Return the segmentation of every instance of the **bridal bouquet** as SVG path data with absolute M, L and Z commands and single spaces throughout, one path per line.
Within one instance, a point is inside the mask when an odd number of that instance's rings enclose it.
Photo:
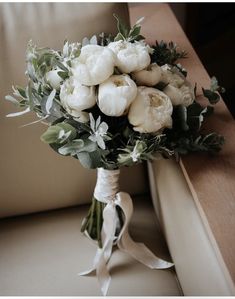
M 40 140 L 50 145 L 53 150 L 64 156 L 71 156 L 79 160 L 84 167 L 98 170 L 97 182 L 89 211 L 82 224 L 81 230 L 89 237 L 97 242 L 98 247 L 92 269 L 81 274 L 86 274 L 96 270 L 103 294 L 107 294 L 110 278 L 107 266 L 114 244 L 151 268 L 167 268 L 173 265 L 157 257 L 144 245 L 133 241 L 127 231 L 133 208 L 130 196 L 126 193 L 119 191 L 118 182 L 120 167 L 129 166 L 145 161 L 153 160 L 158 153 L 165 157 L 182 155 L 192 152 L 206 152 L 213 153 L 219 151 L 224 141 L 223 137 L 213 132 L 205 133 L 202 124 L 213 111 L 213 106 L 220 98 L 218 92 L 224 91 L 213 76 L 210 88 L 201 90 L 203 94 L 209 101 L 209 105 L 203 105 L 197 101 L 196 87 L 186 79 L 187 72 L 176 60 L 186 57 L 186 53 L 178 48 L 176 44 L 162 42 L 151 45 L 146 44 L 140 32 L 140 19 L 132 28 L 128 28 L 116 15 L 118 32 L 115 37 L 103 33 L 90 39 L 84 38 L 81 43 L 73 43 L 65 42 L 62 51 L 46 48 L 39 48 L 30 41 L 26 53 L 28 84 L 25 88 L 17 86 L 13 88 L 13 95 L 5 98 L 20 107 L 26 107 L 23 111 L 9 114 L 8 117 L 20 115 L 34 111 L 40 120 L 34 121 L 48 125 Z

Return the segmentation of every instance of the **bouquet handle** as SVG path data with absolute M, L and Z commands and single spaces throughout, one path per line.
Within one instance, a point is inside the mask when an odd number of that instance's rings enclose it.
M 173 264 L 163 260 L 156 256 L 142 243 L 136 243 L 131 237 L 129 233 L 128 228 L 133 212 L 133 205 L 132 200 L 129 194 L 124 192 L 117 192 L 115 187 L 118 181 L 119 171 L 111 171 L 102 169 L 98 169 L 98 175 L 97 184 L 95 190 L 95 198 L 100 201 L 106 204 L 106 205 L 103 211 L 103 224 L 101 232 L 102 248 L 98 248 L 94 258 L 92 267 L 87 271 L 80 273 L 80 275 L 87 275 L 95 271 L 101 288 L 102 294 L 106 296 L 111 281 L 111 277 L 108 270 L 107 265 L 112 253 L 112 248 L 115 243 L 121 251 L 124 251 L 140 262 L 152 269 L 164 269 L 172 267 Z M 124 216 L 124 222 L 121 230 L 118 236 L 115 235 L 119 219 L 117 212 L 117 207 L 120 208 Z M 103 197 L 100 197 L 101 193 Z

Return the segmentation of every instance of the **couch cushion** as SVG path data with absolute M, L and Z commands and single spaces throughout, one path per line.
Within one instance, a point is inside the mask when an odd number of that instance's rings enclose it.
M 46 130 L 46 126 L 38 124 L 19 129 L 20 126 L 36 119 L 34 113 L 11 119 L 4 117 L 9 113 L 17 110 L 13 105 L 3 100 L 5 95 L 10 94 L 12 84 L 24 86 L 27 82 L 25 75 L 25 53 L 27 42 L 31 39 L 40 46 L 47 46 L 57 49 L 61 48 L 65 39 L 71 41 L 80 41 L 84 36 L 88 36 L 105 31 L 116 33 L 116 22 L 112 14 L 119 14 L 127 23 L 129 19 L 127 5 L 122 3 L 0 3 L 0 125 L 0 138 L 1 142 L 0 153 L 0 174 L 1 178 L 0 191 L 0 217 L 23 214 L 85 203 L 89 202 L 95 182 L 95 171 L 87 170 L 82 167 L 79 162 L 72 158 L 59 156 L 47 145 L 42 143 L 39 137 Z M 143 168 L 139 166 L 134 170 L 136 179 L 128 182 L 126 191 L 133 193 L 141 193 L 146 192 L 146 186 L 143 175 Z M 124 172 L 124 176 L 128 175 L 129 169 Z
M 96 277 L 81 277 L 76 274 L 90 267 L 96 248 L 92 242 L 80 233 L 80 224 L 87 211 L 87 205 L 74 208 L 70 208 L 49 212 L 0 220 L 0 295 L 29 295 L 33 296 L 40 295 L 77 295 L 101 295 Z M 160 295 L 182 295 L 174 269 L 160 270 L 152 270 L 134 260 L 125 253 L 115 250 L 109 264 L 112 277 L 111 285 L 108 295 L 142 296 L 147 295 L 155 296 Z M 155 253 L 160 257 L 170 260 L 165 240 L 159 230 L 156 216 L 148 197 L 137 197 L 134 202 L 135 210 L 131 226 L 131 234 L 136 241 L 143 241 Z

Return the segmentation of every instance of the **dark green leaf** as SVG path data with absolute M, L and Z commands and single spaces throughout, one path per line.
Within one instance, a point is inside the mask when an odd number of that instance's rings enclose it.
M 127 38 L 128 37 L 129 29 L 127 25 L 115 14 L 113 14 L 113 15 L 117 21 L 117 28 L 119 33 L 121 33 L 121 35 L 125 38 Z
M 217 92 L 211 91 L 212 90 L 202 88 L 203 94 L 209 101 L 212 104 L 216 104 L 220 99 L 220 97 L 218 93 Z

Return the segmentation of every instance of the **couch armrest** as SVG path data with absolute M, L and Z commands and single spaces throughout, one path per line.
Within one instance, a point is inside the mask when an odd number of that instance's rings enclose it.
M 205 216 L 206 221 L 216 244 L 229 271 L 234 282 L 235 280 L 235 234 L 230 233 L 235 230 L 235 220 L 234 216 L 235 210 L 235 186 L 233 182 L 235 175 L 235 169 L 233 166 L 235 162 L 235 152 L 234 148 L 235 136 L 235 124 L 233 119 L 222 100 L 216 107 L 216 113 L 211 118 L 208 124 L 208 129 L 216 131 L 225 136 L 226 140 L 226 144 L 221 153 L 214 158 L 207 156 L 191 155 L 182 159 L 198 200 L 198 205 Z M 157 3 L 145 4 L 129 4 L 130 17 L 132 25 L 141 15 L 146 17 L 142 27 L 142 33 L 146 38 L 148 42 L 154 44 L 156 39 L 159 40 L 174 41 L 189 54 L 189 58 L 184 60 L 183 64 L 188 71 L 189 81 L 198 83 L 198 91 L 203 86 L 208 86 L 210 82 L 209 76 L 187 38 L 172 12 L 169 5 Z

